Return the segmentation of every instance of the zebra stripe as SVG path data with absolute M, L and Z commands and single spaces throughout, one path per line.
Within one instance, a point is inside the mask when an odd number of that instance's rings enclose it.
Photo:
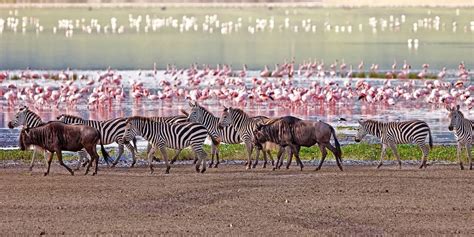
M 469 166 L 472 171 L 472 158 L 471 149 L 474 142 L 474 120 L 470 120 L 464 117 L 464 114 L 460 110 L 459 104 L 456 108 L 447 108 L 449 112 L 450 123 L 448 129 L 451 131 L 453 131 L 457 141 L 457 158 L 459 162 L 461 169 L 464 169 L 460 154 L 461 154 L 462 148 L 465 147 L 469 161 Z
M 127 119 L 127 126 L 126 133 L 127 133 L 133 130 L 140 136 L 141 136 L 150 142 L 153 146 L 148 154 L 150 169 L 153 173 L 153 168 L 152 163 L 153 155 L 156 149 L 160 149 L 167 168 L 166 173 L 168 173 L 170 168 L 165 148 L 171 148 L 180 150 L 190 146 L 200 161 L 202 161 L 202 172 L 206 171 L 206 162 L 205 160 L 207 155 L 203 149 L 204 142 L 208 135 L 207 129 L 203 125 L 196 123 L 188 122 L 169 124 L 171 123 L 156 122 L 151 118 L 135 116 Z M 196 166 L 196 170 L 199 171 L 200 162 L 198 162 Z
M 379 168 L 383 163 L 383 159 L 385 155 L 386 146 L 389 146 L 397 157 L 400 169 L 401 167 L 401 160 L 396 148 L 396 144 L 411 144 L 409 143 L 417 144 L 423 152 L 422 163 L 419 168 L 426 167 L 426 160 L 429 153 L 429 148 L 425 145 L 427 136 L 429 139 L 429 146 L 432 147 L 432 138 L 430 129 L 426 122 L 420 120 L 416 120 L 399 122 L 384 122 L 372 120 L 359 120 L 360 127 L 359 128 L 355 140 L 358 142 L 364 138 L 368 133 L 381 139 L 382 147 L 382 151 L 381 160 L 378 166 Z

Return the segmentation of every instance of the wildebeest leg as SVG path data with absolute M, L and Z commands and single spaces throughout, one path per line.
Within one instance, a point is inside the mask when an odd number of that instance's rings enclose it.
M 279 149 L 278 153 L 277 154 L 276 162 L 273 167 L 273 170 L 279 169 L 280 168 L 280 164 L 279 166 L 284 150 L 285 152 L 285 147 L 280 146 Z
M 163 146 L 161 146 L 160 149 L 160 151 L 162 155 L 162 157 L 165 162 L 166 167 L 165 174 L 169 174 L 170 166 L 168 160 L 166 148 Z
M 116 158 L 111 167 L 114 168 L 116 166 L 120 159 L 124 151 L 124 146 L 123 144 L 119 144 L 118 149 L 118 153 Z
M 390 146 L 390 147 L 397 158 L 399 167 L 400 170 L 401 168 L 401 159 L 397 151 L 397 148 L 395 143 L 391 143 Z
M 468 169 L 472 170 L 473 168 L 472 163 L 472 159 L 471 148 L 473 146 L 469 143 L 466 144 L 467 155 L 469 160 L 469 164 L 470 168 Z
M 178 149 L 173 157 L 170 162 L 170 164 L 174 164 L 177 160 L 182 150 L 183 149 Z
M 296 161 L 300 166 L 300 170 L 302 171 L 304 167 L 304 166 L 301 160 L 300 159 L 299 154 L 301 146 L 300 148 L 300 146 L 296 146 L 296 151 L 294 153 Z
M 337 166 L 338 166 L 341 171 L 343 171 L 343 168 L 341 162 L 342 162 L 341 158 L 336 155 L 338 153 L 335 147 L 333 146 L 329 143 L 325 144 L 330 151 L 332 152 L 335 157 Z M 322 151 L 321 147 L 320 145 L 320 148 Z M 321 167 L 320 165 L 319 169 Z
M 298 164 L 299 160 L 299 146 L 295 145 L 290 145 L 290 148 L 291 152 L 293 155 L 290 155 L 288 158 L 288 160 L 287 164 L 286 169 L 290 169 L 289 168 L 292 162 L 292 157 L 295 156 L 296 161 Z
M 47 170 L 44 174 L 44 176 L 47 176 L 49 174 L 51 162 L 52 162 L 54 152 L 51 152 L 49 155 L 47 163 Z
M 69 171 L 71 175 L 75 175 L 74 174 L 73 170 L 69 168 L 65 163 L 64 165 L 62 158 L 62 154 L 61 150 L 58 150 L 56 151 L 58 159 L 60 165 L 64 167 Z
M 133 168 L 136 163 L 135 150 L 135 149 L 131 143 L 130 142 L 126 142 L 128 143 L 125 143 L 125 145 L 130 152 L 131 152 L 132 158 L 132 163 L 130 167 Z
M 252 155 L 253 150 L 253 146 L 251 142 L 249 141 L 248 141 L 244 143 L 246 143 L 246 145 L 248 158 L 247 162 L 247 166 L 246 169 L 251 169 L 252 165 L 251 155 Z
M 150 174 L 153 174 L 154 171 L 152 161 L 153 163 L 154 155 L 154 154 L 156 150 L 155 145 L 152 145 L 150 149 L 147 154 L 148 154 L 148 159 L 150 170 Z
M 386 144 L 382 144 L 382 148 L 380 161 L 377 167 L 377 169 L 381 167 L 383 164 L 383 160 L 385 156 L 386 152 L 386 148 L 387 146 Z
M 422 161 L 419 167 L 419 169 L 424 168 L 422 167 L 426 168 L 427 166 L 427 159 L 429 152 L 429 148 L 424 144 L 424 140 L 422 144 L 419 144 L 419 146 L 422 151 L 423 156 L 422 157 Z

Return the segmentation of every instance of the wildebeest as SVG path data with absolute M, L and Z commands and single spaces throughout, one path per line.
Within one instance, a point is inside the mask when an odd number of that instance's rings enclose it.
M 311 147 L 317 143 L 320 148 L 322 155 L 319 165 L 316 170 L 320 169 L 327 155 L 326 147 L 335 155 L 337 165 L 342 172 L 343 169 L 341 164 L 342 158 L 342 153 L 334 128 L 330 125 L 321 121 L 314 121 L 304 120 L 291 116 L 286 116 L 278 119 L 274 119 L 264 124 L 259 124 L 254 132 L 256 142 L 262 143 L 268 141 L 281 145 L 276 164 L 273 169 L 280 167 L 281 157 L 284 150 L 283 147 L 289 146 L 291 150 L 288 163 L 291 163 L 291 156 L 294 155 L 302 170 L 303 166 L 299 157 L 300 146 Z M 334 137 L 335 147 L 330 144 L 331 135 Z
M 62 151 L 78 151 L 84 148 L 90 156 L 92 160 L 88 164 L 85 174 L 87 174 L 93 161 L 95 160 L 95 170 L 93 175 L 97 174 L 99 157 L 96 148 L 96 144 L 100 142 L 102 152 L 104 159 L 108 160 L 109 156 L 104 147 L 101 140 L 99 131 L 91 127 L 83 125 L 68 125 L 58 121 L 53 121 L 34 128 L 23 129 L 20 134 L 20 146 L 21 150 L 25 150 L 32 145 L 38 146 L 50 152 L 48 159 L 48 163 L 47 170 L 44 174 L 45 176 L 49 174 L 51 164 L 54 152 L 56 152 L 60 164 L 64 167 L 74 176 L 74 172 L 62 162 Z

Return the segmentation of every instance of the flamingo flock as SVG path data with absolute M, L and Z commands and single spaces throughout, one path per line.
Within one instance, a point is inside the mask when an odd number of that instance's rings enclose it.
M 455 34 L 460 27 L 464 33 L 474 32 L 474 21 L 460 23 L 451 19 L 443 19 L 438 15 L 433 15 L 430 10 L 422 18 L 408 20 L 406 14 L 381 16 L 375 17 L 370 15 L 366 24 L 346 22 L 342 24 L 334 24 L 328 16 L 325 20 L 318 21 L 308 18 L 304 19 L 296 18 L 298 10 L 285 10 L 284 14 L 269 15 L 252 17 L 246 16 L 235 16 L 235 19 L 224 19 L 218 14 L 208 14 L 196 16 L 165 16 L 145 14 L 145 15 L 129 13 L 127 19 L 120 19 L 113 15 L 104 21 L 93 17 L 65 18 L 57 19 L 57 25 L 43 25 L 39 17 L 21 15 L 19 9 L 9 11 L 5 18 L 0 17 L 0 34 L 6 32 L 23 33 L 34 32 L 38 34 L 46 31 L 55 34 L 62 33 L 68 38 L 78 33 L 87 34 L 111 34 L 120 35 L 126 33 L 157 33 L 175 31 L 181 33 L 201 32 L 208 34 L 218 34 L 225 35 L 238 34 L 242 32 L 252 35 L 267 32 L 289 32 L 296 34 L 300 32 L 305 33 L 320 33 L 351 34 L 355 31 L 365 34 L 365 27 L 371 34 L 379 34 L 379 32 L 399 32 L 403 28 L 411 29 L 412 33 L 431 31 L 435 32 L 442 31 L 450 31 Z M 407 47 L 417 49 L 422 42 L 417 38 L 409 38 Z M 459 17 L 459 8 L 454 17 Z
M 460 63 L 454 81 L 445 79 L 447 71 L 444 67 L 439 73 L 437 80 L 407 80 L 399 76 L 407 73 L 412 67 L 405 61 L 398 72 L 396 61 L 391 70 L 386 72 L 396 76 L 397 80 L 385 79 L 352 78 L 352 64 L 348 70 L 344 60 L 334 62 L 326 70 L 323 61 L 303 61 L 303 63 L 295 66 L 293 61 L 275 65 L 275 69 L 271 71 L 266 67 L 260 72 L 248 71 L 246 65 L 242 65 L 242 70 L 233 70 L 230 65 L 218 65 L 214 67 L 207 65 L 199 66 L 195 63 L 189 67 L 180 69 L 173 65 L 167 65 L 166 70 L 159 72 L 155 63 L 153 71 L 136 71 L 132 73 L 126 73 L 110 69 L 100 72 L 75 72 L 69 69 L 53 73 L 27 70 L 19 72 L 0 71 L 0 102 L 5 106 L 29 105 L 39 109 L 50 108 L 73 107 L 79 105 L 87 105 L 92 109 L 106 106 L 110 107 L 125 101 L 134 101 L 137 105 L 144 100 L 159 101 L 169 101 L 189 99 L 197 101 L 223 101 L 237 104 L 246 103 L 263 103 L 267 102 L 278 103 L 284 106 L 301 106 L 319 104 L 342 104 L 356 102 L 370 104 L 380 103 L 390 105 L 412 101 L 441 105 L 462 104 L 470 109 L 474 108 L 474 88 L 469 79 L 469 71 L 463 62 Z M 429 65 L 425 63 L 417 76 L 423 79 L 428 72 Z M 373 72 L 379 70 L 377 65 L 373 64 L 368 71 Z M 358 65 L 358 70 L 364 70 L 364 62 Z M 298 68 L 296 73 L 294 67 Z

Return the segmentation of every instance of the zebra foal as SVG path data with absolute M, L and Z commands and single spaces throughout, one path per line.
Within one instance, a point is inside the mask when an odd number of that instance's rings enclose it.
M 126 122 L 126 134 L 131 133 L 141 136 L 152 144 L 152 148 L 148 153 L 148 157 L 150 172 L 153 173 L 153 156 L 156 150 L 159 149 L 162 155 L 166 165 L 166 169 L 165 173 L 169 173 L 170 168 L 165 147 L 180 150 L 190 146 L 198 159 L 196 166 L 196 171 L 203 173 L 206 171 L 206 159 L 207 155 L 203 148 L 204 142 L 208 134 L 207 130 L 202 124 L 187 122 L 174 124 L 170 124 L 161 122 L 155 122 L 151 119 L 146 117 L 135 116 L 127 119 Z M 200 169 L 201 162 L 203 167 Z
M 460 106 L 458 104 L 455 108 L 446 107 L 449 112 L 450 123 L 448 127 L 449 130 L 454 132 L 457 142 L 457 158 L 459 162 L 462 171 L 464 168 L 460 155 L 463 147 L 465 147 L 469 161 L 470 170 L 472 170 L 472 158 L 471 149 L 474 142 L 474 121 L 469 119 L 465 118 L 463 114 L 460 110 Z
M 429 149 L 426 145 L 426 137 L 429 136 L 429 148 L 433 147 L 431 132 L 429 127 L 425 121 L 417 120 L 398 122 L 383 122 L 372 120 L 368 120 L 360 119 L 359 122 L 360 125 L 354 141 L 359 142 L 368 134 L 375 136 L 381 139 L 382 146 L 381 159 L 377 167 L 380 168 L 383 164 L 383 159 L 386 153 L 386 148 L 390 147 L 397 158 L 400 170 L 401 168 L 401 160 L 396 147 L 397 144 L 417 144 L 423 152 L 422 161 L 421 165 L 419 167 L 420 169 L 427 166 L 426 162 L 429 153 Z

